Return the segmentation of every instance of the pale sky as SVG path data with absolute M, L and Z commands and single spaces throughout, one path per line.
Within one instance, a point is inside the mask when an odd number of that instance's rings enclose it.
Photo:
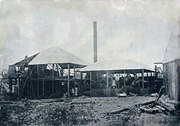
M 178 34 L 178 23 L 180 8 L 180 2 L 177 0 L 0 0 L 0 53 L 5 59 L 8 65 L 14 63 L 25 57 L 25 54 L 29 56 L 44 49 L 58 45 L 69 52 L 70 52 L 87 62 L 92 63 L 93 59 L 93 31 L 92 23 L 95 19 L 98 24 L 98 59 L 120 59 L 124 58 L 134 60 L 148 65 L 152 67 L 154 62 L 162 61 L 167 44 L 170 40 L 171 33 Z

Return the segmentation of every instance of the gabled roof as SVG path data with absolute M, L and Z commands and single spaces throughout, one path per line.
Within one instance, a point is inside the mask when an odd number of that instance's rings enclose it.
M 61 64 L 65 64 L 69 63 L 70 64 L 74 64 L 80 66 L 82 65 L 83 66 L 87 64 L 79 58 L 72 54 L 64 50 L 59 47 L 52 47 L 40 52 L 29 64 L 30 65 L 35 65 L 50 64 L 56 64 L 54 63 Z
M 136 62 L 131 60 L 126 60 L 123 59 L 119 60 L 112 60 L 100 61 L 96 63 L 88 65 L 88 66 L 81 69 L 80 71 L 84 72 L 93 71 L 111 71 L 118 72 L 129 71 L 134 72 L 132 71 L 136 72 L 139 72 L 143 70 L 151 72 L 152 71 L 154 71 L 149 67 L 148 67 L 145 65 L 141 63 Z

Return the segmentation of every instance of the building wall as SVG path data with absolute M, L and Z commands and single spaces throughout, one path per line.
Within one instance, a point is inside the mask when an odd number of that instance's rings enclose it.
M 177 97 L 179 102 L 180 100 L 180 60 L 175 61 L 177 62 L 177 88 L 176 89 L 178 90 Z
M 177 101 L 179 101 L 180 100 L 179 95 L 180 97 L 179 93 L 180 83 L 179 78 L 180 80 L 180 76 L 179 73 L 180 75 L 179 69 L 180 71 L 180 59 L 178 60 L 177 60 L 167 63 L 163 65 L 164 75 L 164 84 L 166 87 L 167 93 L 169 97 Z

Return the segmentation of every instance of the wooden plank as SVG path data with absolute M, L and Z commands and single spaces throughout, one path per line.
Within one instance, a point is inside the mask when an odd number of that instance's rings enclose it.
M 71 102 L 71 104 L 89 104 L 93 102 L 90 101 L 74 101 L 76 102 Z
M 128 107 L 117 110 L 114 110 L 107 114 L 118 114 L 122 112 L 130 110 L 130 108 L 134 107 L 147 105 L 155 103 L 155 100 L 151 100 L 153 101 L 149 101 L 142 103 L 136 104 Z

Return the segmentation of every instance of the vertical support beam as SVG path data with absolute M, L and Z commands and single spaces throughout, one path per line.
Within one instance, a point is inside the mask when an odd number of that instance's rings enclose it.
M 39 97 L 39 66 L 37 64 L 37 97 Z
M 99 75 L 98 77 L 99 74 L 96 70 L 96 82 L 98 85 L 99 81 L 98 82 Z
M 75 65 L 74 63 L 73 69 L 74 75 L 73 79 L 75 80 Z
M 75 63 L 73 67 L 74 77 L 73 75 L 74 86 L 72 87 L 74 91 L 72 93 L 73 96 L 75 96 L 75 91 L 76 81 L 75 74 L 76 76 L 75 71 Z
M 30 82 L 32 90 L 32 95 L 33 93 L 32 97 L 35 98 L 34 85 L 32 81 L 32 76 L 30 74 L 31 79 L 30 77 Z
M 126 85 L 125 79 L 126 77 L 126 72 L 124 70 L 124 88 Z
M 26 82 L 27 84 L 27 97 L 30 98 L 30 93 L 31 95 L 30 89 L 30 85 L 29 80 L 30 78 L 29 73 L 30 73 L 28 68 L 28 78 Z
M 142 71 L 142 84 L 144 90 L 144 68 Z
M 29 93 L 30 95 L 29 90 L 29 84 L 27 80 L 26 82 L 26 88 L 27 96 L 25 97 L 29 98 Z
M 67 88 L 67 92 L 69 94 L 67 94 L 69 98 L 70 94 L 69 92 L 70 82 L 70 64 L 68 64 L 68 77 Z
M 73 67 L 74 74 L 73 78 L 74 82 L 74 89 L 75 87 L 75 74 L 76 76 L 75 71 L 75 63 Z
M 149 72 L 147 72 L 147 76 L 148 84 L 147 82 L 148 87 L 147 87 L 149 91 L 151 85 L 149 76 Z
M 20 78 L 19 76 L 17 82 L 18 80 L 18 97 L 20 97 Z
M 90 72 L 90 98 L 92 95 L 91 93 L 92 89 L 92 72 Z
M 34 86 L 33 82 L 32 81 L 32 70 L 29 72 L 30 82 L 32 93 L 31 95 L 33 99 L 35 97 Z
M 55 71 L 54 67 L 55 68 L 53 63 L 52 66 L 52 95 L 54 92 L 54 69 Z
M 153 84 L 152 83 L 153 77 L 152 76 L 152 72 L 150 72 L 150 86 L 151 88 Z
M 43 88 L 43 96 L 44 98 L 45 94 L 44 91 L 45 93 L 44 88 L 45 90 L 44 85 L 44 78 L 43 81 L 43 86 L 42 84 Z
M 23 92 L 23 91 L 22 78 L 20 76 L 19 81 L 20 79 L 19 84 L 19 97 L 22 98 Z
M 54 76 L 54 85 L 55 89 L 54 87 L 54 92 L 57 93 L 57 87 L 56 76 L 58 78 L 59 77 L 58 68 L 57 64 L 55 64 L 55 68 L 56 74 Z
M 107 70 L 106 75 L 106 84 L 108 85 L 106 85 L 108 89 L 109 85 L 109 72 Z
M 10 94 L 11 92 L 12 94 L 12 78 L 9 78 L 10 85 L 9 83 Z

